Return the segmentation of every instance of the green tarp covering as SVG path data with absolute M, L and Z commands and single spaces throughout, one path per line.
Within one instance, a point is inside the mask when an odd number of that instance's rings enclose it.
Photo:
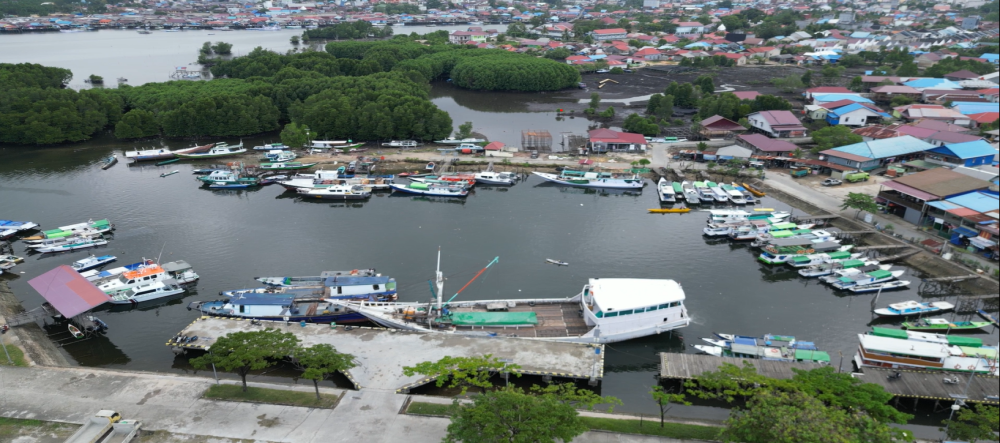
M 880 279 L 885 278 L 892 277 L 892 273 L 888 271 L 882 270 L 877 270 L 869 273 L 867 275 L 876 279 Z
M 904 340 L 908 339 L 908 335 L 905 330 L 877 327 L 872 327 L 872 335 L 891 338 L 904 339 Z
M 816 362 L 829 363 L 831 360 L 829 354 L 825 352 L 821 351 L 805 350 L 797 349 L 795 352 L 795 358 L 797 361 L 808 362 Z
M 459 326 L 505 326 L 538 325 L 537 316 L 535 312 L 487 312 L 485 313 L 477 312 L 475 313 L 453 313 L 450 317 L 452 324 Z
M 794 229 L 797 225 L 793 223 L 778 223 L 772 225 L 772 230 Z
M 843 262 L 842 263 L 842 267 L 845 269 L 855 268 L 860 267 L 864 265 L 864 262 L 861 260 L 851 259 L 853 260 L 847 260 Z
M 985 358 L 991 360 L 995 360 L 997 357 L 997 350 L 993 348 L 978 348 L 961 346 L 960 348 L 965 355 L 971 357 L 978 357 Z
M 979 348 L 983 346 L 983 342 L 981 339 L 969 337 L 951 336 L 949 334 L 948 339 L 949 344 L 955 346 L 966 347 Z
M 795 263 L 806 263 L 811 261 L 811 258 L 810 258 L 806 256 L 797 256 L 792 258 L 792 262 Z
M 851 256 L 850 252 L 844 251 L 836 251 L 828 254 L 828 257 L 832 260 L 841 260 L 849 258 Z

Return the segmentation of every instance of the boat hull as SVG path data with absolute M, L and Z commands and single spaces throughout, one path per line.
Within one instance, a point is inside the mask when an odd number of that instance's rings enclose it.
M 640 179 L 631 180 L 619 179 L 567 180 L 559 178 L 559 176 L 552 174 L 533 172 L 533 174 L 548 182 L 566 186 L 585 188 L 614 189 L 643 189 L 643 181 Z
M 372 196 L 369 194 L 313 194 L 304 193 L 299 194 L 308 199 L 325 200 L 333 200 L 337 201 L 352 200 L 367 200 Z
M 468 190 L 463 190 L 454 192 L 446 191 L 448 192 L 416 189 L 410 188 L 403 185 L 391 185 L 392 190 L 403 193 L 415 195 L 440 197 L 459 198 L 464 198 L 468 196 Z

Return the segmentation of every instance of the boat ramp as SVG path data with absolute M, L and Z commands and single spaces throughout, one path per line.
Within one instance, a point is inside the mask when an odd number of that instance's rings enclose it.
M 565 343 L 525 339 L 480 337 L 446 334 L 427 334 L 375 328 L 277 322 L 252 322 L 248 320 L 207 317 L 200 317 L 179 333 L 181 337 L 199 337 L 192 342 L 177 343 L 173 337 L 165 344 L 178 353 L 190 350 L 208 351 L 218 338 L 232 332 L 245 332 L 270 328 L 293 333 L 305 347 L 323 343 L 333 345 L 338 351 L 354 355 L 359 365 L 345 374 L 358 389 L 390 390 L 403 394 L 435 380 L 416 375 L 409 378 L 402 373 L 402 367 L 415 365 L 425 361 L 437 361 L 444 357 L 475 357 L 490 354 L 497 358 L 520 366 L 519 374 L 541 376 L 545 381 L 555 378 L 587 380 L 594 386 L 604 377 L 604 345 Z
M 686 380 L 695 378 L 704 373 L 718 370 L 723 364 L 727 363 L 741 367 L 744 361 L 751 363 L 760 375 L 776 379 L 791 379 L 795 374 L 791 369 L 810 370 L 826 366 L 817 363 L 773 361 L 769 360 L 726 357 L 718 357 L 700 354 L 660 353 L 660 379 L 677 379 Z

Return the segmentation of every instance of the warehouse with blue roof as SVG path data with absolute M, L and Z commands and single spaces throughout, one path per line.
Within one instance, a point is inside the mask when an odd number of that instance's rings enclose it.
M 853 103 L 848 105 L 843 106 L 829 110 L 825 119 L 829 125 L 842 125 L 862 127 L 870 123 L 876 123 L 883 119 L 888 119 L 892 117 L 887 113 L 875 110 L 858 103 Z
M 912 136 L 906 136 L 875 140 L 848 145 L 820 152 L 828 158 L 828 162 L 852 168 L 861 171 L 870 171 L 878 168 L 884 164 L 893 161 L 900 161 L 914 159 L 921 157 L 923 152 L 935 148 L 932 144 L 925 142 Z
M 928 159 L 946 163 L 951 166 L 957 166 L 974 167 L 982 165 L 992 165 L 997 152 L 989 143 L 983 140 L 969 142 L 950 144 L 928 150 Z

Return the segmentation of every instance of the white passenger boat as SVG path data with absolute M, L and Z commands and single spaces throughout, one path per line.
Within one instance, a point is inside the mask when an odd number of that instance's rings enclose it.
M 102 237 L 72 237 L 69 241 L 56 245 L 44 245 L 32 248 L 39 253 L 51 253 L 66 252 L 91 248 L 94 247 L 107 245 L 109 243 Z
M 790 266 L 797 268 L 807 267 L 824 264 L 834 263 L 846 260 L 856 259 L 862 256 L 862 253 L 852 253 L 844 251 L 836 251 L 828 253 L 812 254 L 798 256 L 793 258 L 786 263 Z
M 889 270 L 893 267 L 890 263 L 883 265 L 869 265 L 858 267 L 854 267 L 835 270 L 828 275 L 820 278 L 821 282 L 829 284 L 833 283 L 842 277 L 851 277 L 878 270 Z
M 997 347 L 976 348 L 893 338 L 859 333 L 860 346 L 853 360 L 858 368 L 868 367 L 890 369 L 905 369 L 928 370 L 936 372 L 964 372 L 990 375 L 996 377 L 1000 374 L 997 363 Z M 902 378 L 913 376 L 923 377 L 923 375 L 903 373 Z
M 728 194 L 730 202 L 737 205 L 744 205 L 748 203 L 744 196 L 743 193 L 735 189 L 728 189 L 724 187 L 729 185 L 723 185 L 724 189 Z
M 694 182 L 693 184 L 694 188 L 697 192 L 700 199 L 702 203 L 713 203 L 715 200 L 715 196 L 709 187 L 705 182 Z
M 663 203 L 672 203 L 676 202 L 676 194 L 672 183 L 661 177 L 657 184 L 658 194 L 659 199 Z
M 382 143 L 382 146 L 386 147 L 399 148 L 414 148 L 419 146 L 419 143 L 413 140 L 393 140 L 386 143 Z
M 155 264 L 152 260 L 143 260 L 143 261 L 124 266 L 101 271 L 97 270 L 91 270 L 80 272 L 81 276 L 92 282 L 102 282 L 116 277 L 125 272 L 135 270 L 142 266 Z
M 532 173 L 549 182 L 567 186 L 587 188 L 626 189 L 642 189 L 644 185 L 644 181 L 642 177 L 632 173 L 626 174 L 603 172 L 588 172 L 568 170 L 563 170 L 559 175 L 553 174 L 537 172 Z
M 444 277 L 440 270 L 440 254 L 436 276 L 437 298 L 434 304 L 420 303 L 336 302 L 382 326 L 421 333 L 516 337 L 526 339 L 586 343 L 611 343 L 663 333 L 688 326 L 691 321 L 686 309 L 684 291 L 675 280 L 616 279 L 591 279 L 579 294 L 568 298 L 512 299 L 453 302 L 458 293 L 445 303 L 442 299 Z M 484 270 L 499 261 L 495 258 Z
M 874 266 L 886 270 L 890 269 L 892 265 L 880 265 L 880 262 L 876 260 L 863 260 L 853 259 L 840 262 L 835 262 L 811 266 L 804 269 L 800 269 L 798 272 L 802 277 L 811 278 L 822 277 L 830 275 L 839 270 L 852 269 L 869 266 Z M 878 269 L 874 267 L 872 270 Z
M 163 148 L 156 148 L 152 149 L 147 149 L 127 151 L 124 154 L 125 158 L 135 161 L 146 161 L 163 160 L 175 158 L 174 152 L 169 149 Z
M 336 200 L 365 200 L 370 198 L 372 193 L 359 185 L 335 185 L 330 187 L 320 188 L 301 188 L 297 190 L 298 194 L 304 198 L 311 199 Z
M 458 198 L 462 198 L 467 197 L 469 192 L 464 185 L 427 184 L 425 183 L 414 182 L 406 185 L 398 184 L 389 185 L 394 191 L 403 193 L 426 196 Z
M 909 286 L 910 281 L 898 280 L 884 282 L 864 285 L 857 285 L 849 287 L 847 290 L 853 293 L 864 293 L 879 292 L 905 288 Z
M 477 184 L 500 186 L 509 186 L 514 184 L 514 179 L 507 173 L 500 173 L 492 171 L 485 171 L 474 174 L 474 178 Z
M 790 213 L 786 211 L 775 211 L 764 208 L 759 208 L 752 211 L 747 211 L 740 209 L 719 209 L 709 210 L 709 222 L 723 222 L 747 220 L 752 221 L 758 220 L 763 221 L 768 221 L 773 223 L 777 223 L 790 217 Z
M 136 287 L 160 281 L 172 280 L 178 284 L 184 284 L 196 281 L 199 277 L 187 262 L 179 260 L 161 265 L 155 264 L 141 265 L 134 270 L 124 272 L 118 278 L 106 281 L 98 285 L 99 289 L 110 295 Z
M 681 183 L 683 195 L 688 205 L 700 204 L 701 200 L 697 191 L 690 182 L 686 181 Z
M 185 159 L 205 159 L 218 158 L 238 155 L 246 152 L 242 142 L 238 145 L 230 146 L 224 143 L 220 143 L 205 152 L 181 153 L 174 153 L 177 157 Z
M 359 185 L 364 187 L 369 190 L 374 190 L 389 189 L 394 180 L 393 175 L 381 176 L 353 176 L 341 175 L 338 171 L 322 170 L 318 170 L 311 174 L 297 174 L 288 179 L 276 182 L 287 190 L 294 190 L 305 188 L 311 189 L 331 187 L 337 185 Z
M 117 257 L 110 255 L 99 256 L 91 255 L 88 257 L 74 262 L 71 266 L 76 272 L 82 272 L 116 261 Z
M 846 290 L 858 286 L 864 286 L 887 282 L 894 280 L 903 275 L 906 271 L 902 270 L 890 271 L 877 270 L 871 272 L 849 277 L 842 277 L 830 284 L 835 288 L 842 290 Z
M 891 304 L 886 308 L 877 309 L 873 312 L 880 317 L 890 317 L 921 316 L 928 314 L 935 314 L 948 311 L 954 309 L 954 305 L 947 302 L 924 302 L 909 301 L 899 303 Z
M 717 184 L 713 182 L 706 183 L 712 193 L 714 200 L 719 203 L 725 203 L 729 201 L 729 194 Z
M 133 287 L 129 289 L 112 294 L 110 303 L 119 305 L 132 304 L 138 304 L 144 302 L 155 300 L 183 293 L 185 290 L 174 281 L 170 279 L 164 280 Z

